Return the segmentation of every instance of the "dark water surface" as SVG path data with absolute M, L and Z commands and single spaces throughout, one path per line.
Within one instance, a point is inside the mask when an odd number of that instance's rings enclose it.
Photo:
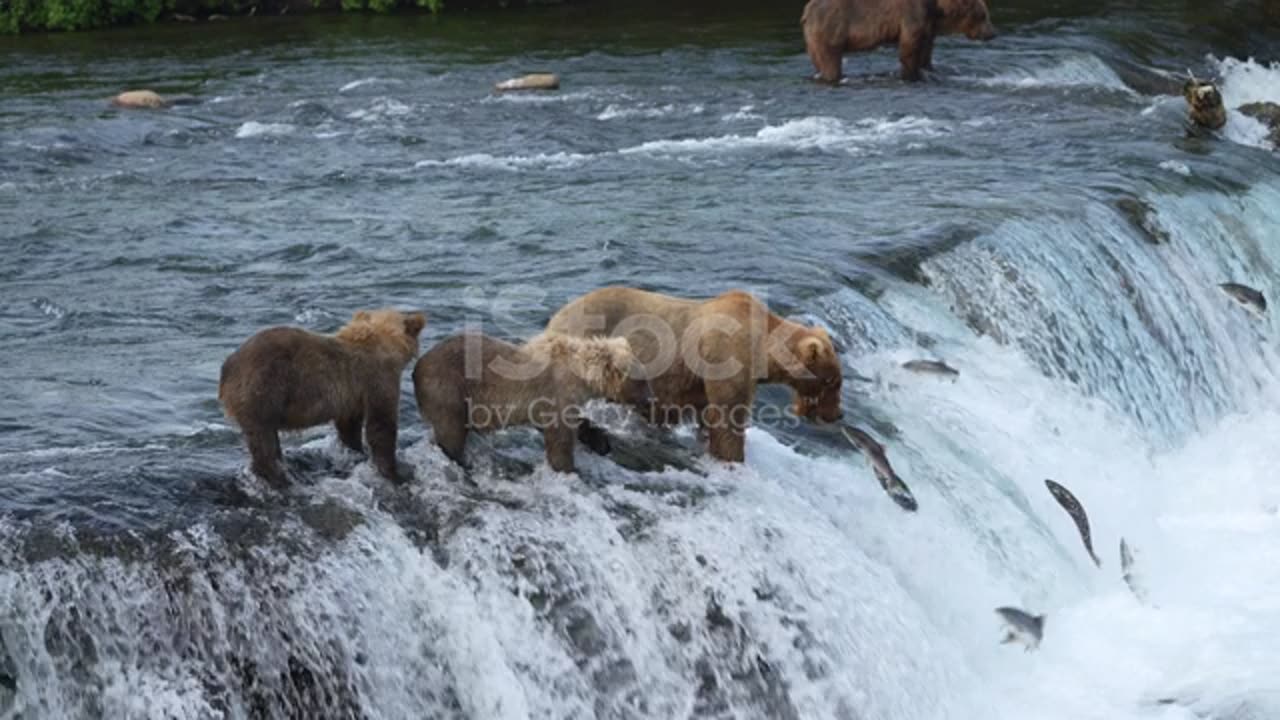
M 440 16 L 264 18 L 0 40 L 0 559 L 0 678 L 17 677 L 11 699 L 0 684 L 0 717 L 979 717 L 1026 717 L 1053 675 L 1102 698 L 1088 708 L 1059 699 L 1063 717 L 1125 717 L 1142 711 L 1143 680 L 1102 691 L 1089 662 L 1106 648 L 1115 587 L 1082 595 L 1077 540 L 1036 488 L 1041 476 L 1072 470 L 1067 485 L 1093 491 L 1102 536 L 1161 525 L 1131 503 L 1171 484 L 1168 468 L 1207 469 L 1196 449 L 1239 412 L 1266 429 L 1276 406 L 1274 321 L 1252 321 L 1213 287 L 1229 279 L 1280 291 L 1280 158 L 1237 113 L 1221 138 L 1188 138 L 1178 88 L 1187 70 L 1222 81 L 1229 106 L 1280 95 L 1280 26 L 1261 4 L 1018 3 L 992 9 L 1002 36 L 988 45 L 944 39 L 927 83 L 901 84 L 893 51 L 846 56 L 844 86 L 815 86 L 798 27 L 800 4 L 610 4 Z M 755 432 L 744 471 L 636 473 L 586 458 L 581 481 L 549 476 L 531 435 L 496 440 L 514 465 L 473 489 L 452 482 L 405 392 L 400 443 L 418 478 L 414 489 L 390 489 L 320 428 L 292 441 L 290 458 L 307 480 L 287 498 L 274 497 L 242 471 L 247 459 L 215 400 L 219 364 L 252 331 L 278 323 L 332 332 L 357 308 L 394 305 L 428 312 L 424 347 L 475 320 L 508 339 L 531 335 L 568 298 L 612 282 L 694 296 L 747 287 L 780 311 L 829 325 L 853 368 L 876 382 L 845 385 L 853 415 L 888 434 L 924 505 L 911 542 L 859 458 L 818 430 Z M 974 614 L 1019 598 L 1059 607 L 1094 629 L 1049 665 L 1011 680 Z M 1234 467 L 1241 502 L 1269 503 L 1264 434 Z M 933 354 L 971 361 L 952 390 L 902 373 L 900 361 Z M 1205 701 L 1219 685 L 1175 673 L 1180 652 L 1159 645 L 1160 626 L 1130 641 Z M 138 86 L 197 100 L 165 111 L 112 110 L 105 98 Z M 497 96 L 492 83 L 533 70 L 560 73 L 559 92 Z M 1224 614 L 1234 601 L 1174 586 L 1188 607 Z M 1280 611 L 1249 605 L 1244 621 L 1280 623 Z M 1197 506 L 1192 490 L 1162 498 L 1165 510 Z M 1275 573 L 1245 563 L 1240 590 Z M 1197 642 L 1227 637 L 1210 622 Z M 1231 547 L 1229 535 L 1196 546 Z M 1223 567 L 1210 549 L 1197 562 Z

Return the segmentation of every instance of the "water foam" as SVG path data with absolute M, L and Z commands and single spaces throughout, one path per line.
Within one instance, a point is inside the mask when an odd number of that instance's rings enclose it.
M 591 159 L 591 155 L 574 153 L 558 152 L 549 154 L 497 156 L 486 153 L 476 153 L 443 160 L 423 160 L 415 163 L 415 168 L 446 167 L 463 167 L 514 171 L 533 168 L 540 169 L 564 169 L 577 166 Z
M 698 115 L 703 113 L 705 109 L 703 105 L 697 104 L 684 105 L 668 104 L 655 106 L 644 104 L 636 106 L 630 106 L 619 104 L 610 104 L 595 117 L 599 120 L 606 121 L 619 119 L 640 118 L 652 119 L 680 115 Z
M 727 152 L 742 149 L 764 147 L 803 149 L 841 150 L 856 155 L 866 152 L 871 145 L 902 138 L 934 137 L 950 131 L 946 124 L 923 117 L 909 116 L 894 120 L 883 118 L 869 118 L 850 124 L 833 117 L 812 116 L 767 126 L 750 136 L 732 134 L 703 138 L 649 141 L 636 146 L 619 150 L 619 154 L 656 154 L 661 155 Z
M 293 125 L 285 123 L 262 123 L 255 121 L 247 121 L 238 128 L 235 134 L 236 139 L 244 139 L 258 137 L 276 137 L 291 134 L 296 129 Z
M 400 84 L 404 81 L 397 79 L 373 77 L 368 77 L 346 83 L 339 89 L 338 93 L 346 93 L 362 87 L 378 84 Z
M 388 118 L 405 116 L 412 112 L 411 106 L 393 98 L 387 97 L 380 97 L 373 102 L 370 107 L 353 111 L 347 114 L 347 118 L 369 122 L 374 122 Z
M 1073 53 L 1066 56 L 1055 57 L 1043 62 L 1034 63 L 1027 67 L 1020 66 L 1016 56 L 1009 59 L 1012 69 L 992 77 L 978 79 L 981 84 L 992 86 L 1009 86 L 1017 88 L 1070 88 L 1091 87 L 1128 93 L 1134 93 L 1103 60 L 1089 53 Z
M 565 103 L 575 103 L 587 100 L 596 100 L 606 97 L 618 97 L 624 99 L 630 99 L 625 93 L 610 93 L 599 91 L 582 91 L 549 93 L 539 92 L 516 92 L 502 92 L 489 95 L 482 99 L 482 103 L 502 103 L 524 105 L 545 105 Z
M 609 152 L 593 153 L 558 152 L 523 155 L 496 156 L 488 153 L 475 153 L 444 160 L 428 159 L 415 162 L 415 168 L 444 167 L 467 167 L 513 171 L 527 169 L 564 169 L 609 156 L 653 155 L 657 156 L 718 155 L 756 148 L 766 148 L 835 150 L 857 155 L 869 152 L 876 146 L 901 139 L 931 138 L 950 132 L 950 125 L 922 117 L 908 116 L 900 119 L 870 118 L 850 124 L 832 117 L 809 117 L 785 122 L 775 126 L 766 126 L 753 135 L 745 136 L 736 134 L 677 140 L 655 140 Z
M 1210 56 L 1210 61 L 1216 66 L 1220 79 L 1220 87 L 1224 104 L 1228 110 L 1228 121 L 1223 131 L 1224 136 L 1237 143 L 1268 149 L 1275 149 L 1269 138 L 1270 129 L 1261 122 L 1236 110 L 1241 105 L 1257 102 L 1280 103 L 1280 63 L 1262 64 L 1251 58 L 1243 61 L 1230 57 L 1219 60 Z
M 724 122 L 730 122 L 760 120 L 764 119 L 763 115 L 756 113 L 756 105 L 743 105 L 733 112 L 722 115 L 720 119 Z

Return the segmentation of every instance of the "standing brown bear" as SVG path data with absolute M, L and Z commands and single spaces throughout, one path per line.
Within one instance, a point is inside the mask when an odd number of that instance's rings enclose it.
M 240 426 L 251 455 L 253 472 L 278 487 L 287 483 L 278 431 L 297 430 L 334 421 L 340 441 L 351 450 L 363 452 L 362 429 L 370 447 L 376 469 L 387 479 L 400 480 L 395 458 L 401 374 L 418 353 L 418 337 L 426 322 L 424 314 L 383 309 L 357 311 L 350 322 L 330 337 L 294 327 L 272 327 L 256 333 L 227 358 L 222 366 L 218 395 L 227 417 Z
M 866 51 L 887 44 L 898 44 L 902 78 L 907 81 L 919 81 L 922 69 L 931 69 L 933 45 L 937 35 L 962 34 L 972 40 L 988 41 L 996 35 L 984 0 L 809 0 L 804 9 L 801 22 L 804 32 L 807 51 L 821 79 L 834 84 L 842 78 L 842 55 L 846 52 Z
M 757 383 L 784 384 L 793 389 L 793 413 L 802 419 L 833 422 L 841 418 L 842 368 L 829 334 L 822 328 L 804 326 L 773 314 L 764 303 L 750 293 L 735 290 L 704 300 L 687 299 L 624 287 L 606 287 L 586 294 L 565 305 L 549 320 L 546 331 L 585 336 L 626 336 L 653 387 L 655 402 L 647 414 L 650 421 L 659 425 L 673 425 L 693 417 L 707 435 L 710 455 L 722 461 L 743 462 L 745 455 L 745 431 L 749 424 Z M 584 422 L 578 431 L 584 442 L 600 431 Z
M 651 399 L 650 388 L 625 338 L 585 338 L 545 332 L 520 347 L 474 331 L 453 336 L 434 346 L 418 360 L 413 371 L 415 394 L 422 419 L 432 426 L 434 441 L 452 461 L 464 466 L 464 448 L 469 432 L 487 432 L 513 426 L 533 426 L 542 431 L 547 462 L 557 472 L 574 472 L 575 433 L 581 421 L 581 408 L 589 399 L 600 398 L 631 406 L 645 406 Z

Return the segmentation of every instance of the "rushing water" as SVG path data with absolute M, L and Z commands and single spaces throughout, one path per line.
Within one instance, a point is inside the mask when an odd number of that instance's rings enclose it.
M 1280 162 L 1259 126 L 1234 112 L 1222 138 L 1187 137 L 1177 86 L 1187 70 L 1221 79 L 1228 104 L 1280 98 L 1279 29 L 1228 2 L 1235 25 L 1212 25 L 1187 2 L 1039 10 L 1027 2 L 993 9 L 1002 36 L 989 45 L 942 41 L 929 83 L 900 84 L 892 51 L 846 57 L 845 86 L 812 85 L 794 7 L 585 6 L 433 18 L 273 18 L 69 36 L 0 39 L 0 620 L 0 718 L 830 718 L 874 720 L 1280 718 L 1280 359 L 1274 315 L 1253 316 L 1215 287 L 1236 280 L 1280 298 Z M 397 304 L 427 311 L 426 345 L 478 319 L 495 335 L 528 336 L 567 298 L 612 282 L 695 296 L 743 286 L 782 312 L 826 323 L 862 382 L 846 383 L 846 413 L 879 435 L 922 507 L 906 515 L 879 488 L 862 458 L 828 431 L 754 427 L 743 468 L 704 462 L 658 472 L 579 454 L 580 477 L 551 474 L 530 432 L 474 440 L 476 484 L 457 482 L 404 393 L 400 452 L 417 479 L 393 489 L 321 427 L 291 440 L 288 458 L 306 479 L 282 497 L 245 472 L 246 456 L 214 398 L 221 360 L 258 327 L 288 323 L 330 332 L 356 308 Z M 1048 614 L 1044 643 L 1035 654 L 999 644 L 998 605 Z M 199 102 L 156 113 L 111 110 L 103 98 L 132 86 L 193 95 Z M 1102 568 L 1094 567 L 1043 479 L 1071 487 L 1089 512 Z M 492 82 L 542 68 L 563 75 L 554 94 L 494 96 Z M 954 382 L 907 373 L 901 362 L 940 357 L 962 371 Z M 1135 547 L 1144 604 L 1120 580 L 1119 537 Z

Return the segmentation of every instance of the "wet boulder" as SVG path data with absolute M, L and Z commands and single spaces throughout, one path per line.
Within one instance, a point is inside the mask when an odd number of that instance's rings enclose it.
M 156 109 L 168 107 L 170 103 L 157 93 L 150 89 L 124 91 L 111 99 L 111 104 L 116 107 L 136 109 Z
M 1272 144 L 1280 149 L 1280 104 L 1273 102 L 1255 102 L 1242 105 L 1237 108 L 1239 112 L 1262 123 L 1270 130 L 1269 139 Z
M 559 80 L 558 75 L 551 73 L 533 73 L 499 82 L 495 86 L 495 90 L 500 92 L 526 90 L 553 90 L 559 88 Z

